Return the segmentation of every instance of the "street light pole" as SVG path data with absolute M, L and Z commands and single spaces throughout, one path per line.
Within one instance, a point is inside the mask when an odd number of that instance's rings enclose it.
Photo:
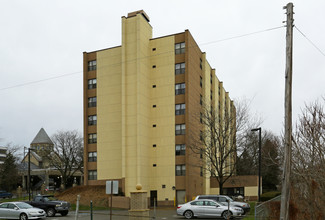
M 30 148 L 28 148 L 28 176 L 27 180 L 28 192 L 29 202 L 30 200 Z
M 33 149 L 29 148 L 28 149 L 28 172 L 27 183 L 27 187 L 29 200 L 30 202 L 31 196 L 30 192 L 31 186 L 31 167 L 30 154 L 32 150 L 33 152 Z
M 258 165 L 259 163 L 258 170 L 258 202 L 260 202 L 261 188 L 261 127 L 253 129 L 250 130 L 253 131 L 259 131 L 259 158 Z

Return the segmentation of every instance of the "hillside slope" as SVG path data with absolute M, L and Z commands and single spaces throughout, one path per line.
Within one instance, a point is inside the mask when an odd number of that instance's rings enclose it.
M 106 186 L 75 186 L 77 187 L 73 187 L 55 195 L 58 199 L 70 202 L 72 204 L 76 204 L 77 200 L 77 195 L 80 195 L 80 200 L 79 204 L 82 205 L 90 206 L 90 201 L 93 201 L 93 206 L 102 207 L 108 207 L 109 195 L 106 194 Z

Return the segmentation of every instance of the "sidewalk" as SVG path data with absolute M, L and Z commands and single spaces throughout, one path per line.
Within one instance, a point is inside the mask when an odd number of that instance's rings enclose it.
M 178 217 L 176 213 L 176 208 L 158 208 L 155 210 L 150 208 L 148 220 L 151 219 L 177 219 Z M 101 210 L 99 211 L 93 211 L 93 220 L 106 220 L 110 219 L 110 211 L 108 210 Z M 112 210 L 112 219 L 116 220 L 129 219 L 129 214 L 128 210 Z M 79 211 L 78 218 L 82 220 L 86 219 L 90 219 L 90 211 Z M 75 216 L 75 213 L 76 212 L 72 211 L 68 213 L 70 217 Z M 182 218 L 181 215 L 180 218 Z

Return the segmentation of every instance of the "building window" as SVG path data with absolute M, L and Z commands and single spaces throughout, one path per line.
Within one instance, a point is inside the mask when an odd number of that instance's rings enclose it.
M 185 176 L 186 174 L 186 166 L 184 165 L 176 165 L 176 176 Z
M 96 162 L 97 160 L 97 152 L 89 152 L 88 155 L 88 162 Z
M 203 81 L 203 80 L 201 76 L 200 77 L 200 86 L 202 89 Z
M 175 87 L 175 95 L 185 94 L 185 83 L 179 83 L 181 84 L 176 84 Z
M 185 53 L 185 42 L 181 42 L 183 43 L 179 43 L 175 44 L 175 54 L 181 54 Z
M 88 117 L 88 125 L 96 125 L 97 123 L 97 116 L 95 115 L 91 115 L 89 116 Z
M 200 57 L 200 69 L 202 69 L 202 59 Z
M 88 180 L 97 180 L 97 170 L 89 170 L 88 173 Z
M 210 91 L 210 98 L 212 101 L 213 97 L 213 93 L 211 89 Z
M 88 107 L 96 107 L 97 102 L 97 98 L 95 97 L 91 97 L 89 98 L 88 99 Z
M 92 79 L 88 80 L 88 89 L 92 89 L 96 88 L 96 86 L 97 80 L 95 79 Z
M 98 143 L 97 142 L 97 134 L 95 133 L 91 133 L 93 134 L 88 134 L 88 144 Z
M 186 145 L 184 144 L 177 144 L 175 148 L 175 154 L 176 156 L 181 155 L 185 155 L 186 147 Z
M 175 115 L 184 115 L 185 113 L 185 104 L 176 104 L 175 107 Z
M 96 70 L 96 64 L 97 66 L 96 61 L 97 60 L 91 60 L 93 61 L 88 61 L 88 71 Z
M 200 176 L 203 176 L 203 167 L 200 167 Z
M 186 128 L 185 124 L 179 124 L 175 125 L 175 134 L 178 135 L 185 135 L 185 132 Z
M 175 64 L 175 75 L 181 74 L 185 73 L 185 63 L 177 63 L 179 64 Z
M 203 97 L 204 96 L 200 95 L 200 105 L 204 104 L 203 103 Z
M 203 133 L 204 132 L 200 131 L 200 141 L 203 141 Z
M 200 113 L 200 122 L 202 125 L 203 121 L 203 115 L 201 111 Z

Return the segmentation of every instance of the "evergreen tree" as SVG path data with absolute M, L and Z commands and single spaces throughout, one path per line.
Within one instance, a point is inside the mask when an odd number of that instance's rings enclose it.
M 0 170 L 0 189 L 10 191 L 16 189 L 17 185 L 19 179 L 17 166 L 16 161 L 16 159 L 12 152 L 8 152 L 5 160 L 3 164 L 1 165 Z
M 280 182 L 280 161 L 279 152 L 280 142 L 279 138 L 272 134 L 271 132 L 265 131 L 263 133 L 261 151 L 262 149 L 261 158 L 261 168 L 262 182 L 263 192 L 272 191 L 276 190 Z M 246 147 L 241 156 L 237 158 L 237 175 L 258 175 L 258 141 L 257 137 L 253 135 L 249 135 L 247 139 L 247 143 L 251 147 Z

